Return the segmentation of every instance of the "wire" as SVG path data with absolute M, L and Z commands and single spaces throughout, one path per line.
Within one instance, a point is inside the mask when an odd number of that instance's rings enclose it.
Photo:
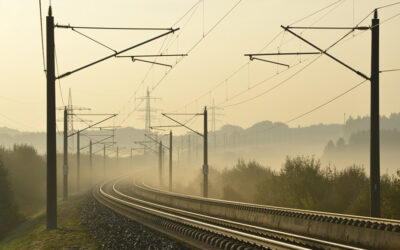
M 8 120 L 14 123 L 15 124 L 22 125 L 24 127 L 29 128 L 34 130 L 38 130 L 37 128 L 30 126 L 15 120 L 5 115 L 0 113 L 0 116 L 7 119 Z
M 63 136 L 63 132 L 60 131 L 58 127 L 58 125 L 56 122 L 56 130 L 59 135 L 59 136 Z
M 57 28 L 76 29 L 85 29 L 104 30 L 145 30 L 156 31 L 167 30 L 171 30 L 171 28 L 146 28 L 128 27 L 98 27 L 80 26 L 62 25 L 56 24 L 55 27 Z
M 333 3 L 328 5 L 328 6 L 322 8 L 304 17 L 290 24 L 289 26 L 291 26 L 306 19 L 315 15 L 332 6 L 342 1 L 343 0 L 339 0 L 334 2 Z
M 88 126 L 90 126 L 90 123 L 89 123 L 81 118 L 77 115 L 74 116 L 77 117 L 80 121 L 84 123 Z
M 373 28 L 377 26 L 381 26 L 391 20 L 399 16 L 400 14 L 400 13 L 397 14 L 389 18 L 384 20 L 377 25 L 371 27 L 369 28 Z M 353 38 L 360 35 L 365 34 L 365 32 L 368 30 L 362 30 L 361 32 L 353 36 L 353 37 L 348 39 L 343 42 L 345 42 L 352 39 Z M 369 16 L 374 12 L 372 12 L 367 16 Z M 362 19 L 364 20 L 367 18 Z M 343 36 L 341 39 L 344 38 Z M 348 35 L 347 33 L 346 36 Z
M 383 70 L 379 71 L 380 73 L 391 72 L 400 71 L 400 69 L 390 69 L 388 70 Z
M 386 5 L 376 8 L 377 9 L 381 9 L 394 6 L 400 4 L 400 2 L 396 2 L 391 4 Z
M 5 96 L 1 96 L 0 94 L 0 99 L 3 99 L 8 101 L 11 102 L 22 104 L 25 105 L 38 104 L 41 102 L 27 102 L 11 98 Z
M 136 111 L 137 111 L 137 110 L 144 101 L 144 99 L 142 99 L 138 106 L 136 106 L 133 110 L 129 112 L 127 116 L 122 121 L 119 125 L 120 126 L 124 123 L 125 123 L 128 118 Z
M 242 91 L 227 99 L 218 105 L 219 106 L 238 97 L 256 87 L 267 82 L 272 79 L 285 72 L 311 59 L 313 57 L 311 57 L 307 59 L 297 63 L 286 69 L 280 72 L 268 77 L 257 83 L 251 86 L 247 89 L 245 89 Z M 282 84 L 278 84 L 271 89 L 270 90 L 274 89 Z M 285 81 L 282 82 L 282 83 L 283 84 Z
M 343 0 L 340 2 L 335 6 L 327 12 L 320 17 L 315 21 L 308 26 L 313 26 L 323 19 L 324 18 L 331 13 L 345 2 L 344 0 Z M 287 44 L 293 40 L 295 39 L 295 37 L 291 37 L 289 40 L 282 44 L 282 46 Z M 323 9 L 326 9 L 334 5 L 331 5 L 325 8 Z M 301 33 L 302 34 L 303 34 L 309 30 L 306 30 Z M 335 5 L 337 3 L 336 1 Z
M 59 77 L 58 80 L 58 84 L 61 98 L 63 105 L 64 107 L 65 105 L 65 104 L 64 100 L 61 86 L 61 81 Z M 59 75 L 58 59 L 57 56 L 56 48 L 54 45 L 55 59 L 56 65 L 57 75 Z
M 187 12 L 185 12 L 185 14 L 178 19 L 172 26 L 173 27 L 177 25 L 185 16 L 193 10 L 193 8 L 195 8 L 198 4 L 202 2 L 204 0 L 198 0 L 190 9 L 189 8 Z
M 242 65 L 229 76 L 227 78 L 220 82 L 214 87 L 210 90 L 199 96 L 199 97 L 192 101 L 180 107 L 181 110 L 183 106 L 184 107 L 190 105 L 196 102 L 200 99 L 214 91 L 220 86 L 225 83 L 231 78 L 244 68 L 244 67 L 249 65 L 249 62 L 246 63 Z M 334 10 L 341 5 L 344 1 L 345 0 L 339 0 L 311 14 L 291 24 L 292 25 L 296 23 L 306 19 L 316 14 L 337 4 L 334 8 L 330 10 L 311 25 L 313 25 L 318 22 L 323 18 L 325 17 Z M 259 53 L 264 50 L 269 46 L 282 34 L 284 34 L 284 31 L 281 31 L 271 39 L 259 52 Z M 293 39 L 292 37 L 291 40 Z M 266 81 L 261 81 L 264 82 Z
M 329 100 L 320 105 L 319 105 L 312 109 L 306 112 L 292 118 L 283 123 L 280 123 L 276 125 L 273 125 L 265 129 L 266 130 L 274 129 L 275 128 L 280 127 L 304 117 L 314 112 L 331 103 L 350 92 L 362 85 L 367 81 L 366 79 L 361 82 L 357 84 L 351 88 L 345 91 Z
M 212 31 L 235 9 L 242 1 L 243 0 L 238 0 L 235 5 L 223 16 L 206 32 L 204 36 L 197 41 L 188 51 L 186 54 L 188 54 L 194 50 Z M 166 77 L 175 67 L 178 64 L 185 58 L 183 57 L 170 69 L 166 72 L 164 76 L 151 88 L 150 92 L 153 92 L 162 82 Z
M 307 64 L 303 67 L 301 68 L 292 75 L 280 82 L 272 87 L 261 93 L 255 96 L 244 100 L 236 103 L 223 106 L 221 107 L 226 108 L 236 106 L 241 104 L 246 103 L 264 95 L 268 93 L 282 85 L 297 75 L 308 67 L 321 57 L 323 55 L 320 55 L 315 58 L 311 62 Z M 226 100 L 225 102 L 227 102 Z
M 399 16 L 400 16 L 400 13 L 398 13 L 384 20 L 378 24 L 374 26 L 370 27 L 373 28 L 377 26 L 380 26 L 393 19 Z
M 203 14 L 202 18 L 203 16 L 202 24 L 203 38 L 205 34 L 205 0 L 202 0 L 202 4 L 203 2 L 202 7 L 203 7 L 202 10 L 203 8 L 202 16 Z
M 92 38 L 87 35 L 80 32 L 73 28 L 72 27 L 72 31 L 73 31 L 82 36 L 102 46 L 116 53 L 117 53 L 117 51 L 106 45 Z
M 244 68 L 251 62 L 246 62 L 240 66 L 227 77 L 223 80 L 219 82 L 214 87 L 203 94 L 201 95 L 197 98 L 190 102 L 185 104 L 186 105 L 181 106 L 181 108 L 176 110 L 181 110 L 182 108 L 190 105 L 196 102 L 200 99 L 209 94 L 213 92 L 218 88 L 224 84 L 227 84 L 228 80 L 229 80 Z M 271 39 L 267 44 L 263 46 L 263 48 L 258 51 L 260 52 L 264 50 L 278 38 L 283 32 L 284 31 L 281 31 Z
M 316 58 L 310 63 L 298 71 L 293 75 L 281 82 L 269 89 L 253 97 L 240 102 L 228 105 L 222 106 L 225 107 L 229 107 L 239 105 L 253 100 L 271 91 L 280 86 L 288 80 L 295 76 L 298 73 L 307 67 L 319 58 L 321 56 L 319 56 Z M 355 30 L 351 30 L 351 31 L 347 33 L 342 37 L 326 49 L 325 51 L 327 51 L 336 45 L 346 37 L 354 31 Z M 226 100 L 220 104 L 220 105 L 229 101 L 242 94 L 243 94 L 249 90 L 244 90 L 238 94 L 233 97 Z M 363 19 L 357 24 L 357 27 L 368 17 L 374 12 L 371 12 Z M 271 79 L 266 78 L 268 79 L 264 80 L 257 84 L 257 85 L 265 82 Z M 394 16 L 384 21 L 387 21 L 392 19 L 396 16 Z M 350 38 L 351 39 L 355 37 Z M 275 76 L 271 77 L 272 78 Z
M 42 56 L 43 62 L 43 66 L 44 72 L 46 75 L 46 63 L 45 59 L 44 44 L 43 28 L 42 21 L 42 13 L 41 0 L 39 0 L 39 7 L 40 21 L 41 37 Z
M 357 84 L 349 89 L 336 96 L 320 105 L 302 114 L 288 120 L 284 123 L 286 124 L 290 123 L 303 117 L 333 102 L 343 96 L 357 88 L 367 82 L 367 79 L 366 79 L 361 82 Z
M 230 14 L 242 1 L 243 0 L 239 0 L 228 12 L 213 25 L 198 42 L 194 45 L 193 45 L 191 49 L 190 48 L 187 54 L 188 54 L 197 47 L 198 44 L 207 36 Z
M 173 27 L 175 26 L 181 21 L 193 10 L 193 11 L 187 22 L 183 25 L 180 30 L 182 32 L 195 13 L 199 5 L 199 3 L 203 0 L 200 0 L 194 4 L 188 11 L 184 13 L 184 15 L 179 18 L 172 26 Z M 140 88 L 145 82 L 150 73 L 154 66 L 155 65 L 150 65 L 144 77 L 141 82 L 137 87 L 134 92 L 134 94 L 129 97 L 126 105 L 123 106 L 118 113 L 120 113 L 131 101 L 137 94 Z M 158 54 L 162 54 L 161 53 L 166 51 L 170 44 L 172 44 L 176 39 L 172 42 L 172 36 L 168 37 L 166 37 L 163 41 L 158 52 Z M 168 39 L 170 39 L 170 40 L 167 44 Z M 165 44 L 165 48 L 163 51 L 164 46 Z

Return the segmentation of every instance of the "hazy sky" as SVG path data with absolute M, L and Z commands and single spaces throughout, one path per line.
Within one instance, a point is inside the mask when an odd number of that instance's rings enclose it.
M 393 0 L 354 0 L 332 1 L 310 0 L 244 0 L 213 29 L 209 30 L 238 2 L 233 0 L 204 0 L 173 27 L 181 27 L 181 31 L 125 54 L 158 54 L 160 50 L 164 53 L 186 53 L 201 39 L 199 44 L 169 72 L 169 68 L 140 62 L 133 63 L 128 59 L 114 58 L 67 77 L 57 83 L 57 106 L 62 106 L 61 92 L 65 103 L 71 88 L 74 105 L 91 108 L 93 112 L 120 113 L 114 124 L 144 128 L 143 113 L 139 111 L 145 107 L 137 98 L 145 95 L 146 88 L 152 89 L 152 95 L 162 98 L 153 105 L 164 112 L 177 111 L 201 111 L 204 105 L 211 106 L 214 99 L 215 104 L 223 107 L 256 97 L 291 76 L 318 56 L 269 57 L 267 59 L 295 65 L 288 70 L 284 67 L 256 61 L 251 61 L 242 54 L 261 52 L 280 52 L 316 51 L 287 32 L 282 32 L 270 46 L 263 48 L 282 30 L 279 25 L 288 25 L 332 3 L 336 4 L 320 13 L 295 24 L 303 26 L 352 26 L 356 24 L 375 8 L 394 2 Z M 22 1 L 0 0 L 0 43 L 2 50 L 0 64 L 0 125 L 30 131 L 44 131 L 46 122 L 46 83 L 43 69 L 38 1 Z M 227 123 L 248 127 L 261 120 L 286 121 L 319 105 L 350 88 L 364 79 L 323 55 L 305 69 L 283 84 L 251 101 L 219 110 L 217 127 Z M 69 1 L 52 0 L 55 23 L 89 26 L 140 27 L 172 27 L 198 0 L 153 0 L 107 1 L 103 0 Z M 111 52 L 70 30 L 56 29 L 56 50 L 60 74 L 110 54 Z M 369 114 L 370 103 L 369 82 L 365 84 L 325 107 L 289 125 L 293 126 L 320 123 L 342 123 L 344 114 L 355 116 Z M 367 75 L 370 75 L 370 31 L 357 31 L 329 51 L 336 56 Z M 396 17 L 381 25 L 381 69 L 400 68 L 399 33 L 400 17 Z M 123 49 L 161 33 L 153 31 L 105 31 L 81 30 L 86 34 L 117 50 Z M 400 72 L 381 74 L 381 114 L 388 115 L 400 111 Z M 304 31 L 303 36 L 324 49 L 348 31 Z M 400 13 L 400 5 L 378 11 L 381 22 Z M 42 0 L 44 33 L 49 1 Z M 175 64 L 179 58 L 159 59 L 161 63 Z M 226 79 L 242 65 L 244 65 L 232 78 Z M 191 126 L 198 127 L 202 124 L 196 119 Z M 371 16 L 362 23 L 370 25 Z M 276 74 L 281 73 L 265 82 L 260 82 Z M 164 125 L 168 121 L 160 120 Z

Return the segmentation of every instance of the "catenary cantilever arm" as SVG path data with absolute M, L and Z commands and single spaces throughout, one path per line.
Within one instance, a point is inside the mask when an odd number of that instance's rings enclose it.
M 143 45 L 160 38 L 176 31 L 180 29 L 178 28 L 176 28 L 162 34 L 140 43 L 132 46 L 123 50 L 117 52 L 105 57 L 88 64 L 84 66 L 80 67 L 76 69 L 65 73 L 57 77 L 56 78 L 56 79 L 60 79 L 67 76 L 79 71 L 96 64 L 123 53 L 135 48 Z
M 117 116 L 117 114 L 113 114 L 108 117 L 100 121 L 88 126 L 88 127 L 85 128 L 69 135 L 67 136 L 70 137 L 78 133 L 79 132 L 81 132 L 93 127 L 99 124 L 112 118 L 116 116 Z
M 324 50 L 323 50 L 317 46 L 305 39 L 296 33 L 290 30 L 289 27 L 281 26 L 285 31 L 287 31 L 299 39 L 316 49 L 322 53 L 326 55 L 337 62 L 349 69 L 357 74 L 367 80 L 370 80 L 370 78 L 364 74 L 348 65 L 343 62 L 330 54 Z
M 171 120 L 177 123 L 183 127 L 187 128 L 189 130 L 199 135 L 200 136 L 204 137 L 204 135 L 194 130 L 182 123 L 168 116 L 167 114 L 163 113 L 162 114 L 162 115 Z

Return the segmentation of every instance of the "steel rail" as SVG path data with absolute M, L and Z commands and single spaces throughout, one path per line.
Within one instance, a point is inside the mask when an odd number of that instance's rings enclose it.
M 185 225 L 186 226 L 193 227 L 197 230 L 202 230 L 216 234 L 224 237 L 228 237 L 249 244 L 254 244 L 258 246 L 267 247 L 269 248 L 272 247 L 280 249 L 296 249 L 300 250 L 311 249 L 308 248 L 279 241 L 252 234 L 247 233 L 240 231 L 224 227 L 215 225 L 197 220 L 192 219 L 174 214 L 166 212 L 146 206 L 131 202 L 125 200 L 110 194 L 104 191 L 104 184 L 99 187 L 100 194 L 108 199 L 133 209 L 142 211 L 155 216 L 163 218 L 176 223 Z M 116 187 L 114 183 L 113 188 Z
M 226 237 L 238 240 L 242 242 L 249 242 L 260 246 L 296 249 L 296 247 L 318 249 L 364 249 L 386 247 L 393 250 L 399 245 L 400 235 L 400 221 L 394 220 L 321 212 L 261 205 L 199 197 L 183 194 L 179 194 L 157 189 L 142 183 L 129 186 L 117 179 L 112 185 L 113 197 L 124 201 L 124 207 L 135 208 L 127 204 L 132 203 L 150 209 L 149 211 L 140 211 L 165 218 L 173 223 L 185 222 L 182 224 L 196 230 L 211 232 L 222 237 Z M 321 231 L 332 232 L 341 232 L 342 238 L 335 236 L 326 236 L 322 233 L 312 233 L 312 227 Z M 277 247 L 275 242 L 260 241 L 259 237 L 289 245 Z M 376 237 L 383 237 L 387 243 L 375 242 Z M 278 220 L 278 226 L 271 224 L 267 221 Z M 263 219 L 269 217 L 266 221 L 261 223 L 257 218 Z M 356 236 L 364 238 L 360 241 L 354 238 Z M 307 231 L 302 231 L 305 224 Z M 172 217 L 164 217 L 165 213 Z M 298 227 L 295 231 L 291 226 Z
M 178 208 L 190 208 L 190 211 L 259 226 L 307 236 L 325 240 L 368 248 L 381 249 L 399 249 L 400 243 L 400 220 L 383 219 L 315 211 L 277 207 L 214 199 L 200 197 L 174 193 L 157 189 L 144 185 L 140 191 L 134 191 L 151 201 L 156 201 L 157 203 Z
M 278 238 L 285 242 L 287 241 L 296 242 L 300 245 L 308 245 L 312 248 L 319 248 L 340 249 L 359 250 L 364 248 L 360 248 L 332 242 L 321 240 L 314 238 L 280 231 L 266 228 L 229 220 L 192 212 L 180 209 L 178 209 L 139 199 L 126 194 L 125 194 L 116 187 L 118 183 L 117 181 L 113 186 L 113 191 L 117 194 L 127 199 L 131 200 L 135 202 L 144 204 L 158 209 L 176 214 L 198 220 L 207 222 L 221 226 L 226 226 L 229 228 L 233 228 L 236 230 L 240 230 L 246 233 L 255 233 L 262 236 L 267 237 Z
M 360 216 L 356 215 L 341 214 L 337 213 L 325 212 L 309 210 L 305 210 L 292 208 L 281 207 L 255 204 L 242 202 L 223 200 L 211 198 L 205 198 L 198 196 L 194 196 L 180 193 L 176 193 L 157 189 L 146 184 L 142 183 L 143 187 L 144 187 L 155 192 L 163 193 L 169 195 L 191 199 L 208 201 L 215 202 L 227 205 L 232 205 L 244 207 L 255 208 L 270 209 L 294 213 L 292 212 L 298 213 L 314 216 L 318 215 L 319 216 L 335 217 L 344 219 L 355 220 L 364 220 L 372 223 L 376 223 L 380 224 L 384 223 L 387 224 L 391 224 L 394 226 L 400 226 L 400 220 L 396 220 L 381 218 Z

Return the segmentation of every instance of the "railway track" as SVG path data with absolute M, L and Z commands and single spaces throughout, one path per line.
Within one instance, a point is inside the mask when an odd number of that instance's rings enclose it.
M 383 219 L 332 213 L 268 206 L 221 200 L 205 198 L 180 194 L 159 190 L 143 184 L 138 185 L 136 182 L 130 190 L 137 196 L 157 203 L 194 212 L 243 223 L 247 224 L 305 236 L 324 240 L 330 242 L 336 242 L 346 245 L 357 246 L 369 249 L 400 249 L 400 221 L 396 220 Z
M 247 222 L 240 219 L 238 215 L 236 219 L 231 216 L 217 216 L 213 213 L 207 212 L 210 206 L 214 206 L 214 211 L 229 210 L 228 205 L 242 211 L 248 211 L 244 207 L 250 208 L 256 205 L 223 201 L 176 194 L 158 190 L 148 186 L 129 183 L 126 178 L 113 180 L 102 185 L 94 191 L 95 198 L 101 203 L 118 213 L 141 223 L 174 239 L 191 248 L 203 249 L 207 248 L 224 249 L 364 249 L 372 247 L 361 248 L 354 244 L 346 244 L 342 242 L 336 242 L 329 240 L 323 240 L 305 235 L 263 226 L 256 223 L 251 223 L 251 218 Z M 190 202 L 185 205 L 183 201 Z M 199 204 L 194 205 L 195 201 Z

